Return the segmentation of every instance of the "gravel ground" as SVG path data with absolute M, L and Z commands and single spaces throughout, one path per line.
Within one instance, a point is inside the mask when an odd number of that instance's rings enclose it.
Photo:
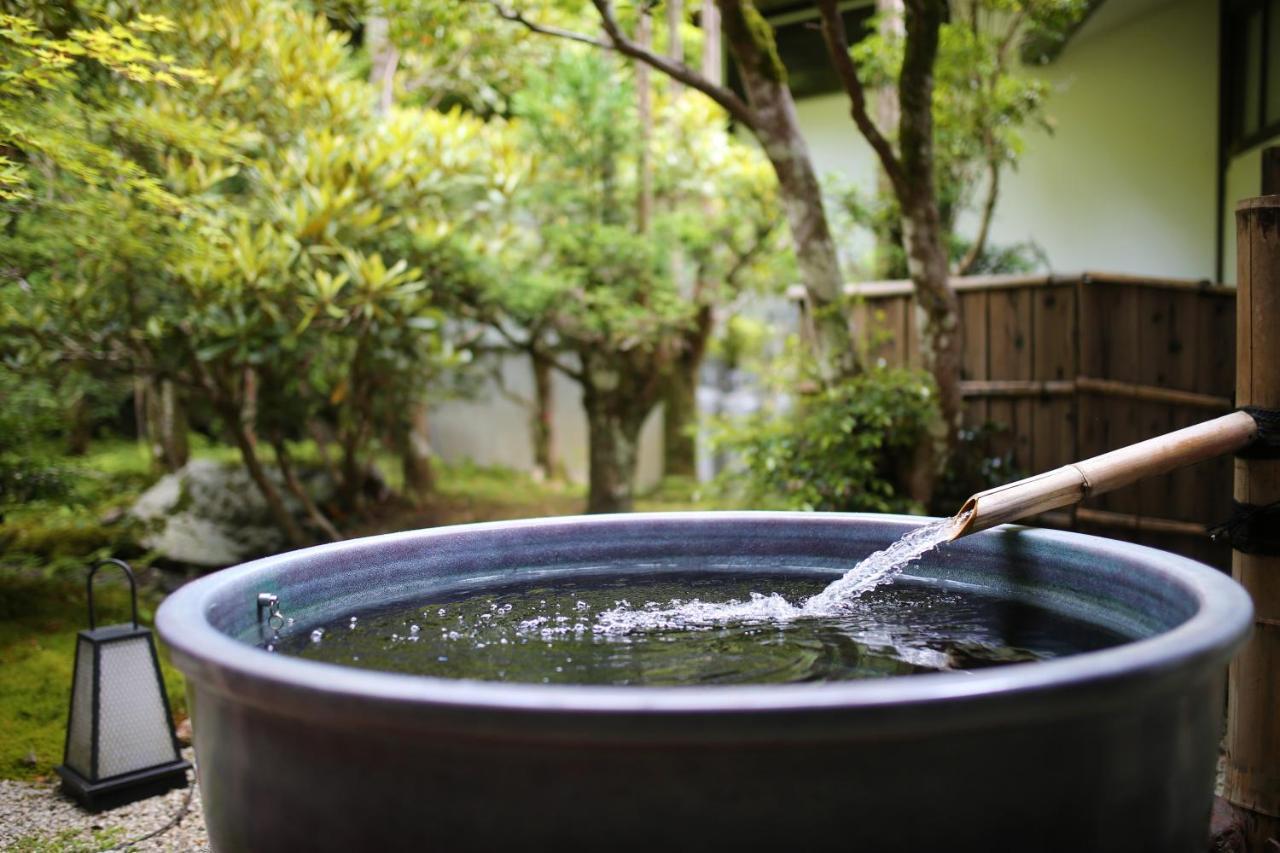
M 39 784 L 0 780 L 0 849 L 7 851 L 65 851 L 77 853 L 127 849 L 133 851 L 181 851 L 185 853 L 201 853 L 210 849 L 196 785 L 105 812 L 90 814 L 60 792 L 57 781 Z M 154 837 L 134 844 L 129 843 L 164 827 L 182 810 L 189 793 L 191 797 L 186 812 L 179 821 Z M 192 750 L 186 749 L 183 757 L 193 761 Z

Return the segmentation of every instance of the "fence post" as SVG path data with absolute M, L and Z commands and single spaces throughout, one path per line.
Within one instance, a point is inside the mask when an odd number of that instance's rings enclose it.
M 1249 851 L 1280 850 L 1280 732 L 1280 556 L 1237 552 L 1233 552 L 1233 576 L 1251 593 L 1257 614 L 1253 634 L 1231 664 L 1228 695 L 1227 767 L 1224 796 L 1242 813 Z M 1238 266 L 1237 287 L 1237 404 L 1280 410 L 1280 185 L 1280 149 L 1269 149 L 1264 155 L 1264 196 L 1242 200 L 1237 207 Z M 1235 501 L 1260 506 L 1280 501 L 1280 458 L 1235 459 Z

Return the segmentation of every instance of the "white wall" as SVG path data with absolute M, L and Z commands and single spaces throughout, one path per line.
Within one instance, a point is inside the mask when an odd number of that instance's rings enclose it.
M 1232 159 L 1227 168 L 1224 194 L 1223 245 L 1224 250 L 1223 281 L 1234 283 L 1237 279 L 1237 239 L 1235 209 L 1238 202 L 1243 199 L 1261 195 L 1261 152 L 1263 148 L 1280 144 L 1279 136 L 1247 150 Z
M 501 465 L 520 470 L 532 470 L 534 463 L 528 409 L 503 394 L 494 382 L 486 382 L 473 399 L 446 400 L 432 407 L 430 432 L 433 450 L 446 461 L 469 459 L 481 465 Z M 587 444 L 586 421 L 577 384 L 556 372 L 553 377 L 555 441 L 567 475 L 577 483 L 587 480 Z M 662 426 L 660 406 L 647 420 L 641 435 L 637 484 L 640 489 L 650 488 L 660 480 L 662 459 Z M 533 399 L 533 377 L 528 357 L 512 356 L 502 359 L 503 384 L 508 391 L 525 399 Z
M 1053 86 L 1047 112 L 1056 122 L 1056 133 L 1031 132 L 1019 170 L 1006 176 L 991 239 L 1000 244 L 1033 239 L 1046 251 L 1050 268 L 1060 271 L 1089 269 L 1177 276 L 1211 277 L 1214 273 L 1215 240 L 1218 44 L 1217 4 L 1208 0 L 1182 0 L 1133 6 L 1134 0 L 1110 0 L 1050 66 L 1032 70 Z M 871 187 L 870 152 L 858 137 L 843 98 L 832 96 L 802 102 L 801 121 L 821 170 L 838 170 Z
M 831 94 L 803 99 L 797 103 L 798 118 L 815 165 L 825 183 L 854 184 L 863 194 L 874 192 L 878 173 L 874 153 L 853 124 L 849 111 L 847 97 L 842 94 Z M 862 268 L 869 269 L 874 241 L 869 232 L 841 236 L 841 251 L 848 274 L 854 278 Z

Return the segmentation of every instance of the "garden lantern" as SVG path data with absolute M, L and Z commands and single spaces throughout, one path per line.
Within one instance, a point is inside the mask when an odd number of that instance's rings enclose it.
M 78 634 L 64 761 L 56 770 L 63 780 L 63 789 L 92 812 L 113 807 L 188 785 L 187 771 L 191 765 L 181 758 L 151 631 L 138 625 L 136 581 L 127 563 L 113 559 L 98 563 L 90 570 L 87 581 L 89 628 Z M 133 623 L 97 627 L 93 595 L 93 579 L 98 569 L 109 563 L 121 567 L 130 583 Z

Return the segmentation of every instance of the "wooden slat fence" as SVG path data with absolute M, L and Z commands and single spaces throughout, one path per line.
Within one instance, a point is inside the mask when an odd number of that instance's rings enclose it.
M 1195 280 L 1150 278 L 1101 273 L 1071 275 L 969 277 L 955 280 L 964 329 L 963 368 L 967 423 L 972 427 L 992 422 L 1009 428 L 992 453 L 1012 452 L 1017 467 L 1026 474 L 1039 472 L 1216 416 L 1232 409 L 1235 347 L 1234 288 Z M 1230 515 L 1232 465 L 1224 457 L 1088 500 L 1072 511 L 1049 514 L 1039 522 L 1150 544 L 1224 566 L 1229 563 L 1229 550 L 1209 541 L 1204 529 Z M 846 287 L 855 300 L 851 322 L 872 356 L 893 365 L 920 365 L 912 289 L 909 282 L 877 282 Z

